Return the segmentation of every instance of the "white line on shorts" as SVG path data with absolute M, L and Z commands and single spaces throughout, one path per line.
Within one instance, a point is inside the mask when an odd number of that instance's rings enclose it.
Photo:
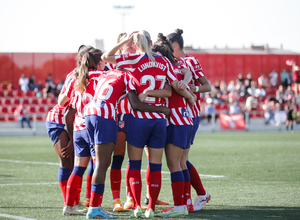
M 0 217 L 11 218 L 9 219 L 23 220 L 35 220 L 37 219 L 28 218 L 17 216 L 9 215 L 5 214 L 1 214 L 0 212 Z

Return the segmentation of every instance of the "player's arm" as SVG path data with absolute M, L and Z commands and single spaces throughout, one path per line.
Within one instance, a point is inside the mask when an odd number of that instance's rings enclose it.
M 140 96 L 138 96 L 141 102 L 143 102 L 148 96 L 160 98 L 171 97 L 172 93 L 172 89 L 170 85 L 166 84 L 165 83 L 165 87 L 164 89 L 152 90 L 147 90 L 147 89 L 143 91 L 143 92 L 138 95 Z
M 58 99 L 58 104 L 62 106 L 68 101 L 69 101 L 70 98 L 63 93 L 60 93 Z
M 132 32 L 132 33 L 123 38 L 118 44 L 109 50 L 104 53 L 101 57 L 101 58 L 103 61 L 115 64 L 117 64 L 115 57 L 116 52 L 124 45 L 128 43 L 132 40 L 134 34 L 138 32 Z
M 68 133 L 70 139 L 68 144 L 67 147 L 63 148 L 62 151 L 62 155 L 65 157 L 69 157 L 71 153 L 72 153 L 74 149 L 73 142 L 73 119 L 77 111 L 71 107 L 70 106 L 65 115 L 65 117 L 66 129 Z
M 140 101 L 137 95 L 135 90 L 130 90 L 132 91 L 128 92 L 127 96 L 133 110 L 137 111 L 146 112 L 160 112 L 168 116 L 170 112 L 170 109 L 164 106 L 159 106 L 149 105 Z
M 206 92 L 210 92 L 211 90 L 211 86 L 209 82 L 208 81 L 205 76 L 203 76 L 197 79 L 197 81 L 202 85 L 198 86 L 195 86 L 195 92 L 205 93 Z
M 178 89 L 183 90 L 187 88 L 189 83 L 192 79 L 192 75 L 191 71 L 187 68 L 182 68 L 180 69 L 183 75 L 184 75 L 184 79 L 178 82 Z

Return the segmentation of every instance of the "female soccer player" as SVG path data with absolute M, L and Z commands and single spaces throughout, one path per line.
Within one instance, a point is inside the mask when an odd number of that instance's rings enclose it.
M 46 124 L 47 132 L 53 144 L 54 149 L 60 161 L 60 165 L 58 173 L 58 179 L 59 183 L 63 196 L 65 203 L 66 199 L 66 192 L 67 182 L 70 175 L 73 169 L 74 159 L 74 154 L 73 149 L 74 151 L 73 142 L 69 138 L 67 131 L 63 128 L 65 127 L 64 120 L 64 115 L 69 105 L 69 101 L 65 101 L 62 105 L 58 104 L 51 109 L 48 113 L 46 120 Z M 87 47 L 83 45 L 79 47 L 77 58 L 77 67 L 71 72 L 67 76 L 61 93 L 64 93 L 68 99 L 73 96 L 74 92 L 73 91 L 73 85 L 69 82 L 71 82 L 77 69 L 80 64 L 80 60 L 82 56 L 87 48 Z
M 194 125 L 191 138 L 191 144 L 193 143 L 195 136 L 199 126 L 200 120 L 200 93 L 208 92 L 212 89 L 204 74 L 201 65 L 198 60 L 194 57 L 184 52 L 183 47 L 184 43 L 183 39 L 181 35 L 184 32 L 180 29 L 177 29 L 175 32 L 168 35 L 167 38 L 173 46 L 175 56 L 178 57 L 184 58 L 193 75 L 193 81 L 195 86 L 190 85 L 191 91 L 195 92 L 197 99 L 194 107 L 190 109 L 193 119 Z M 185 149 L 183 153 L 182 157 L 186 157 L 187 161 L 187 167 L 190 171 L 184 170 L 184 164 L 182 164 L 182 168 L 184 173 L 187 189 L 184 193 L 188 193 L 190 198 L 190 190 L 189 181 L 196 191 L 198 196 L 196 197 L 194 205 L 192 207 L 192 203 L 189 198 L 187 202 L 189 212 L 195 210 L 193 211 L 201 210 L 206 203 L 210 200 L 210 196 L 208 192 L 204 188 L 198 173 L 194 166 L 188 161 L 188 155 L 189 149 Z
M 85 171 L 91 157 L 95 158 L 95 152 L 93 147 L 90 143 L 85 125 L 84 112 L 85 106 L 92 100 L 98 80 L 98 78 L 103 72 L 105 66 L 105 62 L 101 60 L 102 51 L 97 49 L 91 49 L 83 55 L 78 77 L 75 79 L 75 94 L 70 101 L 69 108 L 65 116 L 67 130 L 69 134 L 70 140 L 73 140 L 75 152 L 75 165 L 72 173 L 68 181 L 66 203 L 63 211 L 63 215 L 83 215 L 81 212 L 76 212 L 73 206 L 75 198 L 82 182 L 82 177 Z M 73 119 L 75 115 L 74 128 L 73 130 Z M 74 133 L 74 139 L 72 138 Z
M 172 188 L 174 203 L 174 207 L 168 209 L 166 213 L 159 214 L 163 217 L 173 217 L 181 215 L 187 215 L 188 213 L 184 201 L 184 178 L 181 167 L 181 156 L 184 149 L 190 147 L 190 134 L 192 129 L 193 123 L 192 119 L 189 116 L 186 106 L 186 99 L 179 94 L 183 93 L 175 85 L 172 92 L 172 96 L 166 99 L 168 108 L 170 106 L 170 114 L 168 118 L 167 137 L 165 151 L 167 160 L 167 164 L 171 173 Z M 154 43 L 152 50 L 167 58 L 171 62 L 178 81 L 179 87 L 181 90 L 185 90 L 192 76 L 183 59 L 176 58 L 173 54 L 173 49 L 169 41 L 160 33 L 158 36 L 158 41 Z M 157 96 L 158 90 L 145 90 L 143 93 L 153 96 Z M 190 102 L 194 105 L 195 98 L 189 92 L 187 97 L 191 98 Z M 144 95 L 140 94 L 140 99 L 144 99 Z
M 120 99 L 124 97 L 127 94 L 129 100 L 132 108 L 136 111 L 158 112 L 166 115 L 169 113 L 169 109 L 163 106 L 156 106 L 148 105 L 139 101 L 135 91 L 136 89 L 133 81 L 127 73 L 119 70 L 111 70 L 106 73 L 101 75 L 98 82 L 94 97 L 85 112 L 85 119 L 89 137 L 95 148 L 96 158 L 96 165 L 93 176 L 92 183 L 92 197 L 87 215 L 87 219 L 98 218 L 116 218 L 113 216 L 103 212 L 101 206 L 104 189 L 104 185 L 106 174 L 106 172 L 111 160 L 111 156 L 117 139 L 117 131 L 115 109 Z
M 153 113 L 147 112 L 143 112 L 132 110 L 133 117 L 130 120 L 127 137 L 128 147 L 128 154 L 130 167 L 129 174 L 129 179 L 131 191 L 135 202 L 132 216 L 137 218 L 142 216 L 140 200 L 141 198 L 141 176 L 140 172 L 143 149 L 146 144 L 149 148 L 150 184 L 150 193 L 149 204 L 144 216 L 153 218 L 154 214 L 156 201 L 161 187 L 161 168 L 163 149 L 165 145 L 166 135 L 166 121 L 164 115 L 157 112 Z M 146 89 L 151 90 L 164 89 L 166 79 L 171 83 L 177 80 L 169 62 L 164 58 L 151 52 L 150 47 L 151 38 L 148 32 L 144 31 L 139 31 L 131 34 L 109 51 L 105 52 L 102 59 L 113 64 L 117 64 L 121 68 L 132 68 L 131 74 L 136 84 L 138 95 Z M 133 37 L 134 43 L 138 54 L 114 55 L 118 49 L 131 40 Z M 164 99 L 153 97 L 147 97 L 144 102 L 151 105 L 156 106 L 164 105 Z

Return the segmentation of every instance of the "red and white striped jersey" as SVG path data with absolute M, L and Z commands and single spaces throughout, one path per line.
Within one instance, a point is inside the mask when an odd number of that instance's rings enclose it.
M 160 56 L 156 54 L 152 54 L 156 62 L 153 62 L 149 59 L 147 54 L 123 54 L 115 56 L 116 61 L 119 68 L 124 68 L 129 69 L 134 80 L 136 86 L 136 90 L 138 95 L 146 89 L 151 90 L 163 89 L 165 85 L 166 80 L 173 82 L 176 78 L 170 63 L 167 59 Z M 131 110 L 134 117 L 139 118 L 154 119 L 165 118 L 164 114 L 157 112 L 143 112 Z M 147 97 L 144 102 L 151 105 L 160 106 L 165 104 L 165 100 L 161 98 L 151 97 Z
M 171 108 L 170 109 L 170 114 L 168 118 L 167 117 L 168 126 L 169 124 L 178 125 L 193 125 L 193 121 L 187 109 L 187 99 L 180 95 L 172 88 L 172 96 L 166 98 L 167 107 Z M 178 62 L 179 66 L 178 67 L 174 65 L 173 66 L 174 72 L 179 82 L 181 80 L 185 77 L 182 73 L 179 68 L 187 68 L 183 66 L 185 66 L 184 61 L 182 62 L 184 63 Z
M 77 112 L 75 116 L 74 127 L 74 131 L 85 130 L 86 128 L 85 124 L 84 111 L 85 106 L 92 101 L 95 91 L 99 77 L 93 77 L 93 78 L 89 80 L 86 86 L 86 90 L 83 94 L 79 91 L 78 90 L 78 82 L 76 79 L 75 90 L 75 94 L 72 98 L 70 102 L 69 106 L 74 109 L 78 111 Z
M 198 60 L 194 57 L 188 54 L 185 55 L 184 59 L 191 72 L 193 76 L 192 83 L 196 84 L 194 85 L 196 86 L 200 86 L 200 83 L 198 82 L 198 78 L 205 76 L 201 65 Z M 197 92 L 195 94 L 197 97 L 197 99 L 193 108 L 192 109 L 189 105 L 188 108 L 189 110 L 192 115 L 192 117 L 199 117 L 200 115 L 200 94 L 201 93 Z
M 55 122 L 59 124 L 65 124 L 64 117 L 64 115 L 69 105 L 70 100 L 69 100 L 62 106 L 58 104 L 53 107 L 48 113 L 46 120 L 50 122 Z M 75 76 L 73 75 L 74 71 L 74 70 L 67 75 L 62 89 L 62 93 L 66 95 L 67 97 L 71 98 L 74 94 L 74 82 Z
M 100 76 L 96 89 L 93 100 L 86 107 L 84 111 L 85 116 L 88 115 L 97 115 L 104 118 L 108 119 L 112 119 L 116 120 L 116 111 L 117 105 L 121 99 L 125 97 L 128 92 L 135 89 L 133 80 L 129 74 L 125 72 L 118 70 L 110 70 Z

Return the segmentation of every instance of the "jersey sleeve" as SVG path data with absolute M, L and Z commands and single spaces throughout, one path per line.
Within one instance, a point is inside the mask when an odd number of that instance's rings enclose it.
M 164 58 L 167 64 L 167 80 L 170 84 L 171 83 L 176 80 L 177 80 L 176 75 L 174 71 L 174 65 L 172 65 L 170 61 L 166 58 Z
M 134 81 L 132 77 L 128 74 L 126 72 L 125 76 L 127 84 L 126 82 L 126 94 L 131 91 L 134 90 L 136 90 Z
M 186 60 L 186 62 L 193 75 L 196 80 L 201 77 L 205 76 L 201 65 L 197 59 L 193 57 L 188 57 Z

